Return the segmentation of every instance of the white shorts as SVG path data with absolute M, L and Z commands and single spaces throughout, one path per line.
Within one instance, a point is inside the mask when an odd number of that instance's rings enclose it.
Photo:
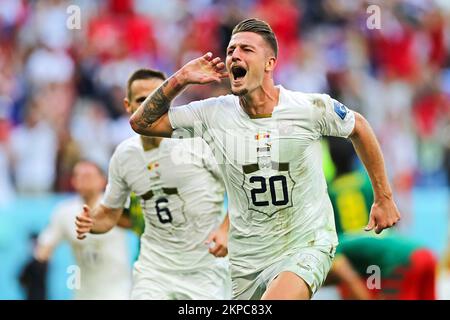
M 231 280 L 228 265 L 228 261 L 226 260 L 207 268 L 192 272 L 167 272 L 159 270 L 150 270 L 140 271 L 134 268 L 133 273 L 133 287 L 131 295 L 131 299 L 136 300 L 227 300 L 231 299 Z
M 127 300 L 130 298 L 131 284 L 131 278 L 129 273 L 125 279 L 117 279 L 108 282 L 103 279 L 103 281 L 93 281 L 81 283 L 81 289 L 73 289 L 74 295 L 74 299 L 79 300 Z
M 299 249 L 296 254 L 290 255 L 259 272 L 241 277 L 235 277 L 232 279 L 233 299 L 242 300 L 259 300 L 262 296 L 272 281 L 282 272 L 289 271 L 294 273 L 303 279 L 308 285 L 312 295 L 318 290 L 325 280 L 328 273 L 331 267 L 335 252 L 335 248 L 331 246 L 315 246 L 313 247 L 307 247 Z

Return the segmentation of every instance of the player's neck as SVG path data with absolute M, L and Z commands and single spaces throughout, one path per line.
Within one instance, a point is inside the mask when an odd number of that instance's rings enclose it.
M 274 107 L 278 105 L 279 101 L 280 89 L 276 87 L 272 83 L 268 85 L 263 85 L 260 87 L 239 98 L 241 105 L 247 114 L 252 115 L 261 115 L 272 114 Z
M 162 138 L 158 137 L 154 137 L 142 136 L 141 134 L 141 140 L 144 151 L 149 151 L 155 148 L 158 148 L 162 140 Z

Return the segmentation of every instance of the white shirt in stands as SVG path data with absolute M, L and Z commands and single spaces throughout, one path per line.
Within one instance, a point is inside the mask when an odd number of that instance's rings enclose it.
M 320 143 L 321 137 L 326 135 L 348 137 L 354 128 L 355 120 L 354 113 L 337 101 L 324 94 L 307 94 L 288 90 L 278 85 L 280 90 L 279 103 L 268 117 L 252 118 L 241 107 L 237 96 L 229 95 L 198 101 L 182 106 L 169 108 L 169 118 L 173 129 L 184 128 L 195 136 L 202 136 L 212 149 L 223 175 L 229 202 L 230 227 L 229 250 L 232 277 L 238 277 L 261 271 L 272 264 L 295 252 L 299 248 L 311 245 L 324 246 L 333 250 L 337 243 L 333 213 L 322 168 L 322 157 Z

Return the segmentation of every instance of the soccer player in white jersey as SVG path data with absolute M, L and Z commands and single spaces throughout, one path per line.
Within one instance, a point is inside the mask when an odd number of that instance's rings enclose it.
M 189 62 L 168 79 L 146 99 L 129 120 L 134 130 L 142 135 L 169 136 L 175 128 L 186 128 L 196 135 L 202 135 L 213 150 L 223 175 L 229 200 L 230 229 L 229 234 L 229 251 L 234 299 L 309 299 L 323 282 L 330 267 L 337 243 L 333 214 L 321 165 L 320 138 L 327 135 L 350 138 L 371 178 L 375 197 L 367 230 L 375 229 L 377 233 L 395 224 L 400 219 L 386 175 L 383 158 L 375 136 L 366 120 L 326 94 L 307 94 L 291 91 L 274 84 L 273 73 L 277 59 L 277 41 L 269 25 L 262 20 L 248 19 L 240 23 L 234 28 L 227 50 L 225 63 L 210 53 Z M 180 107 L 170 107 L 170 103 L 187 85 L 217 82 L 230 77 L 232 94 L 190 103 Z
M 228 266 L 227 249 L 228 217 L 223 217 L 222 210 L 225 192 L 219 169 L 209 148 L 203 140 L 198 138 L 181 140 L 143 137 L 137 135 L 119 144 L 111 159 L 107 187 L 102 203 L 90 212 L 89 208 L 77 218 L 77 231 L 82 239 L 85 232 L 103 233 L 115 225 L 120 216 L 129 194 L 133 192 L 140 196 L 145 219 L 145 230 L 141 238 L 140 256 L 134 266 L 132 299 L 229 299 L 231 295 L 230 275 Z M 146 97 L 165 81 L 165 76 L 156 70 L 140 69 L 131 75 L 128 84 L 128 94 L 125 100 L 125 107 L 129 113 L 135 111 Z
M 56 246 L 64 240 L 69 242 L 72 248 L 78 268 L 74 278 L 74 293 L 75 299 L 128 299 L 131 288 L 131 264 L 125 230 L 119 227 L 114 228 L 108 233 L 101 235 L 89 235 L 85 241 L 79 240 L 73 226 L 76 215 L 81 211 L 85 203 L 92 207 L 100 201 L 106 182 L 106 178 L 101 170 L 95 163 L 83 160 L 76 164 L 73 171 L 72 184 L 79 195 L 64 201 L 58 205 L 47 228 L 40 234 L 35 254 L 36 259 L 42 262 L 49 260 Z

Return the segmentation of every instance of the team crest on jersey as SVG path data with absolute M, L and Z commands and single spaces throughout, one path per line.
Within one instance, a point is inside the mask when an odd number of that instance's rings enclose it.
M 333 99 L 334 109 L 335 113 L 343 120 L 344 120 L 348 112 L 348 109 L 341 103 Z

